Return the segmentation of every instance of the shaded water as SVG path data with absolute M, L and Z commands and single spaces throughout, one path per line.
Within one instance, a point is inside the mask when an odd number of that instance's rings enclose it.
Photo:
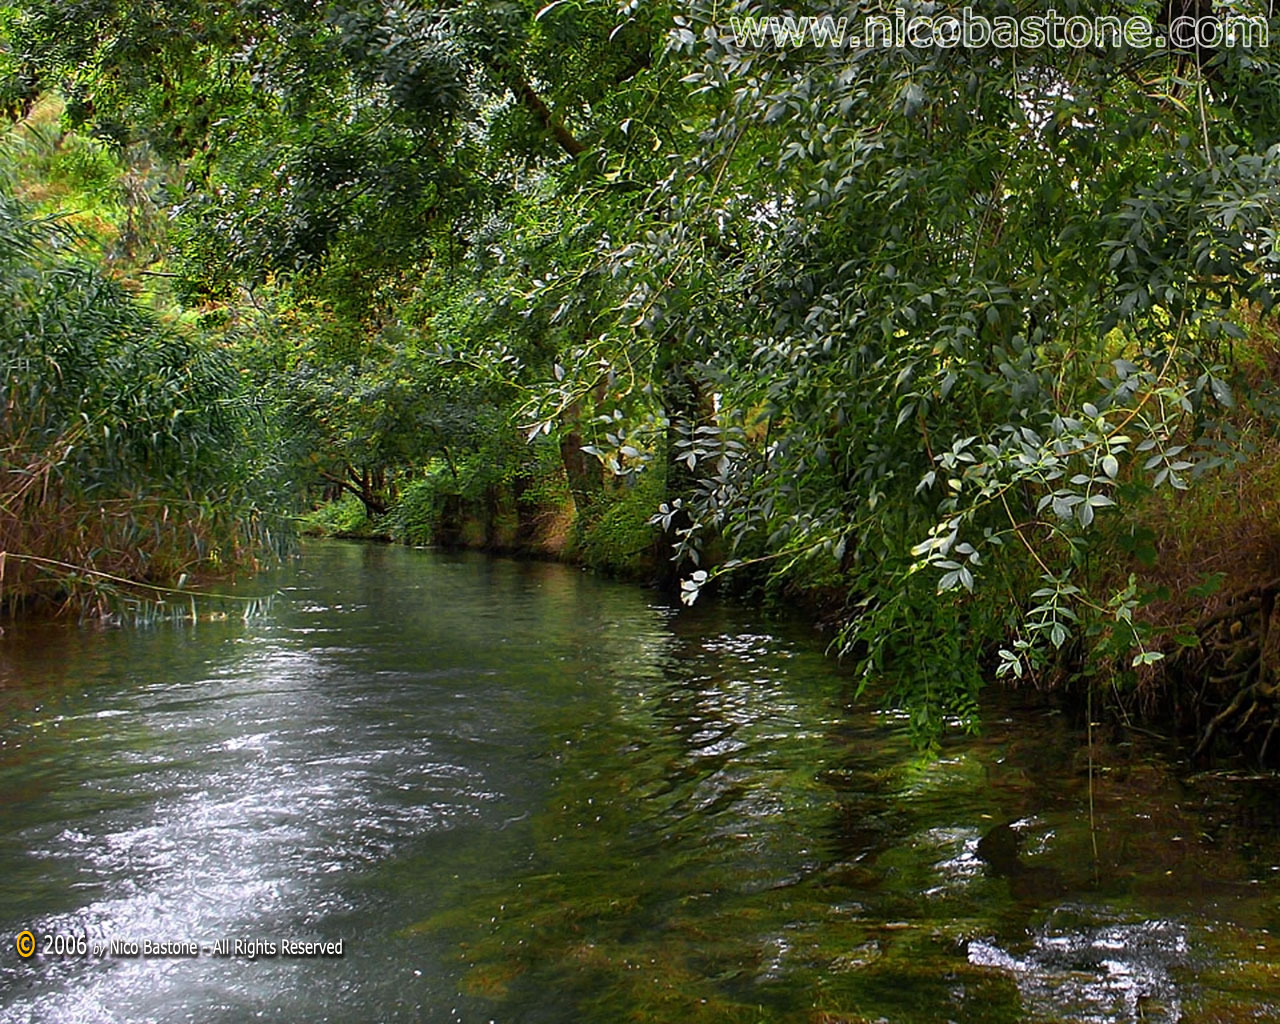
M 1083 738 L 1052 711 L 995 706 L 983 737 L 949 740 L 938 762 L 916 760 L 891 718 L 845 705 L 847 685 L 813 633 L 724 607 L 674 611 L 644 591 L 589 578 L 569 568 L 380 547 L 313 545 L 297 566 L 245 588 L 279 587 L 283 594 L 265 617 L 136 630 L 11 627 L 0 655 L 0 1022 L 34 1021 L 684 1021 L 907 1022 L 1280 1020 L 1280 813 L 1276 780 L 1178 775 L 1157 751 L 1113 741 L 1095 750 L 1096 858 L 1088 820 L 1088 773 Z M 110 941 L 196 941 L 196 959 L 111 954 Z M 282 939 L 342 941 L 342 957 L 281 955 Z M 213 955 L 213 942 L 276 942 L 276 955 Z M 51 939 L 80 936 L 88 953 L 45 954 Z M 25 928 L 37 937 L 37 954 L 22 960 L 12 939 Z

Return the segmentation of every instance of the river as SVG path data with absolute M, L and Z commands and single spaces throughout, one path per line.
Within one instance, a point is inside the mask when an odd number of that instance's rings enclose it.
M 676 610 L 645 590 L 594 578 L 569 567 L 377 546 L 311 543 L 294 565 L 239 585 L 240 594 L 277 593 L 259 614 L 125 628 L 11 625 L 0 647 L 0 1022 L 194 1021 L 801 1022 L 808 1024 L 1280 1020 L 1280 789 L 1275 778 L 1185 770 L 1155 741 L 1105 731 L 1089 759 L 1085 735 L 1054 708 L 992 692 L 983 734 L 948 738 L 935 761 L 916 756 L 895 717 L 850 700 L 850 683 L 811 628 L 719 604 Z M 145 953 L 143 943 L 195 943 L 196 957 Z M 20 957 L 16 938 L 29 930 L 36 953 Z

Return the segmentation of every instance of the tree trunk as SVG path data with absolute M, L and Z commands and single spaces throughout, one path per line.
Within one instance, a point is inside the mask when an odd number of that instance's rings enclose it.
M 486 548 L 491 549 L 497 546 L 497 527 L 501 504 L 501 487 L 497 484 L 491 484 L 485 489 L 484 500 L 484 544 Z
M 560 452 L 570 491 L 580 520 L 588 516 L 601 497 L 603 490 L 603 466 L 595 456 L 583 450 L 583 438 L 576 428 L 581 409 L 576 403 L 566 411 L 565 419 L 575 425 L 562 436 L 560 443 Z
M 385 503 L 374 490 L 371 475 L 367 468 L 359 475 L 351 466 L 345 466 L 346 478 L 321 471 L 320 475 L 333 486 L 353 494 L 363 502 L 368 516 L 386 514 L 387 508 Z
M 532 477 L 521 473 L 512 480 L 512 492 L 516 518 L 516 527 L 514 543 L 517 548 L 528 548 L 532 543 L 536 534 L 538 510 L 530 502 L 525 500 L 525 496 L 533 482 Z

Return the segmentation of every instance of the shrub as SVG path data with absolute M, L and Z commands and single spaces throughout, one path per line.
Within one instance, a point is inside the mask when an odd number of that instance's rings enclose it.
M 426 476 L 407 485 L 398 501 L 388 515 L 389 532 L 393 540 L 410 545 L 423 545 L 433 543 L 439 536 L 449 497 L 457 497 L 457 486 L 449 469 L 442 462 L 431 467 Z
M 271 455 L 229 354 L 196 335 L 168 329 L 93 265 L 69 254 L 58 226 L 33 219 L 17 200 L 0 192 L 0 409 L 0 549 L 7 562 L 1 599 L 11 610 L 32 600 L 58 600 L 66 607 L 104 607 L 103 598 L 167 584 L 183 575 L 251 565 L 278 548 L 285 535 L 275 516 Z
M 365 537 L 376 536 L 378 532 L 361 501 L 352 494 L 344 493 L 338 500 L 324 503 L 303 516 L 301 532 L 306 536 L 329 537 Z
M 620 484 L 618 492 L 607 498 L 593 519 L 579 527 L 581 532 L 580 550 L 583 562 L 589 567 L 631 578 L 651 576 L 655 570 L 655 556 L 661 541 L 661 533 L 651 522 L 656 508 L 662 500 L 663 482 L 659 474 L 650 472 L 635 475 Z

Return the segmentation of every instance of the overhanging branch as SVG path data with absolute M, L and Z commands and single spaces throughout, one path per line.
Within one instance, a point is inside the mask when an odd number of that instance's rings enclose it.
M 522 104 L 534 115 L 562 149 L 575 159 L 586 150 L 586 146 L 574 136 L 548 106 L 542 98 L 522 76 L 516 75 L 513 80 L 512 89 Z

